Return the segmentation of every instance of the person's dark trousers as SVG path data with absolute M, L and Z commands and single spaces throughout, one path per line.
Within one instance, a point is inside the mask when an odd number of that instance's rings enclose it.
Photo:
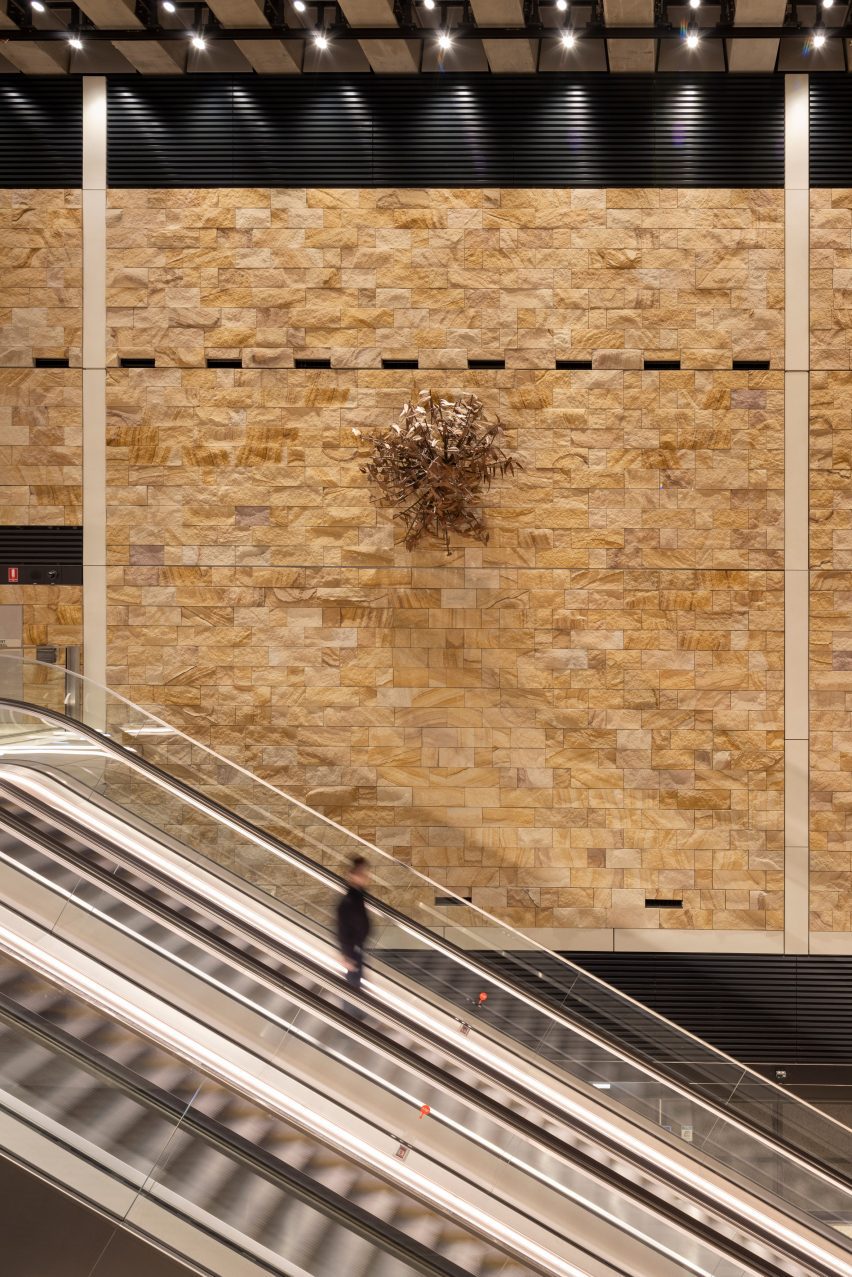
M 346 972 L 345 979 L 348 986 L 356 992 L 360 992 L 363 974 L 364 960 L 363 950 L 357 949 L 353 954 L 350 959 L 354 964 L 354 968 Z

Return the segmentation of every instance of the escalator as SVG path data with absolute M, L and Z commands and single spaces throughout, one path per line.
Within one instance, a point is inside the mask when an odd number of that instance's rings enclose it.
M 671 1250 L 697 1272 L 759 1271 L 844 1272 L 848 1263 L 850 1133 L 806 1105 L 790 1105 L 784 1093 L 566 964 L 566 981 L 559 991 L 535 971 L 536 947 L 459 904 L 436 905 L 435 887 L 375 851 L 377 949 L 356 1019 L 340 1006 L 339 966 L 328 934 L 341 871 L 357 842 L 345 832 L 143 714 L 97 689 L 92 698 L 108 737 L 86 724 L 70 725 L 51 709 L 7 705 L 0 747 L 0 789 L 6 854 L 22 872 L 51 877 L 79 907 L 127 927 L 135 942 L 206 971 L 207 978 L 256 1006 L 284 995 L 325 1045 L 345 1026 L 370 1061 L 368 1072 L 392 1089 L 404 1073 L 408 1095 L 437 1093 L 443 1118 L 467 1105 L 468 1137 L 510 1131 L 496 1146 L 498 1156 L 512 1155 L 541 1186 L 547 1174 L 588 1204 L 595 1182 L 599 1214 L 623 1214 L 640 1235 L 671 1227 Z M 687 1251 L 683 1241 L 690 1218 L 705 1251 Z M 667 1039 L 658 1059 L 648 1046 L 656 1035 Z M 611 1028 L 623 1003 L 619 1034 Z
M 73 1165 L 80 1195 L 90 1194 L 104 1210 L 141 1235 L 152 1237 L 201 1271 L 306 1273 L 318 1277 L 403 1277 L 416 1273 L 461 1277 L 467 1273 L 522 1277 L 526 1270 L 456 1225 L 425 1210 L 421 1204 L 309 1139 L 304 1134 L 187 1069 L 179 1060 L 66 996 L 14 963 L 5 963 L 0 988 L 0 1120 L 6 1152 L 51 1180 Z M 37 1136 L 55 1135 L 40 1151 Z

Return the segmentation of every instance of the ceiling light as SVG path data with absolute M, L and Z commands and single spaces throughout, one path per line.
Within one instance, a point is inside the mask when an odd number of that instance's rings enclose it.
M 699 42 L 699 37 L 697 31 L 689 31 L 686 36 L 686 46 L 691 50 L 697 49 Z
M 69 46 L 75 50 L 80 51 L 83 49 L 83 43 L 79 36 L 73 34 L 69 39 Z
M 563 48 L 568 49 L 574 48 L 575 38 L 573 31 L 566 30 L 561 33 L 561 41 Z
M 294 8 L 297 12 L 302 13 L 306 11 L 306 5 L 304 0 L 294 0 Z
M 436 5 L 435 0 L 423 0 L 424 8 L 431 11 L 435 9 Z
M 556 0 L 556 5 L 557 9 L 563 12 L 567 10 L 568 6 L 568 0 Z
M 170 0 L 162 0 L 162 8 L 168 13 L 172 13 L 176 12 L 176 5 Z
M 450 36 L 446 33 L 441 33 L 438 38 L 438 45 L 443 50 L 447 50 L 451 47 L 452 41 Z
M 31 7 L 34 11 L 39 12 L 45 12 L 45 6 L 42 0 L 31 0 Z
M 689 0 L 690 8 L 697 10 L 700 6 L 702 0 Z
M 824 31 L 820 30 L 816 30 L 813 34 L 813 40 L 812 38 L 813 47 L 818 49 L 823 47 L 826 41 L 826 36 Z
M 326 36 L 323 32 L 319 31 L 314 33 L 314 40 L 316 47 L 320 50 L 325 50 L 328 46 L 328 40 Z
M 832 8 L 835 0 L 822 0 L 822 7 L 826 9 Z
M 206 45 L 206 41 L 203 35 L 198 32 L 191 37 L 191 42 L 194 48 L 201 50 L 205 49 Z

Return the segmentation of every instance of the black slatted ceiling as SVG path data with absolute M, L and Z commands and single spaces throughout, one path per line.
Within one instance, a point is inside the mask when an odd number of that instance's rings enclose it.
M 0 188 L 79 188 L 82 184 L 82 81 L 80 77 L 34 77 L 19 75 L 2 75 L 0 79 Z
M 115 187 L 172 187 L 195 188 L 233 185 L 233 159 L 232 88 L 230 76 L 205 75 L 196 77 L 110 77 L 108 87 L 108 182 Z
M 690 77 L 671 75 L 654 77 L 655 164 L 653 185 L 660 187 L 781 187 L 784 180 L 784 85 L 782 76 L 732 75 L 698 75 Z
M 185 78 L 109 77 L 109 183 L 121 187 L 267 186 L 420 187 L 783 186 L 783 83 L 780 77 L 547 75 L 543 76 L 437 75 L 411 77 L 349 76 L 262 77 L 214 75 Z
M 837 75 L 810 76 L 809 87 L 810 127 L 810 185 L 815 188 L 852 187 L 852 86 L 848 75 L 841 73 Z
M 234 157 L 232 186 L 317 186 L 359 187 L 372 185 L 371 167 L 372 110 L 365 86 L 370 84 L 369 77 L 343 77 L 320 75 L 313 77 L 233 77 L 233 115 Z
M 508 126 L 512 137 L 514 186 L 527 187 L 644 187 L 653 185 L 653 77 L 622 76 L 550 77 L 521 77 L 507 97 Z
M 382 187 L 491 187 L 514 185 L 511 142 L 506 130 L 502 98 L 489 76 L 427 75 L 400 82 L 400 77 L 378 78 L 372 91 L 374 185 Z

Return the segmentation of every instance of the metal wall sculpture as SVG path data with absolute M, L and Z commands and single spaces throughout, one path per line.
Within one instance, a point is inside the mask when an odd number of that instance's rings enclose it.
M 417 403 L 405 402 L 399 421 L 370 442 L 371 457 L 360 469 L 376 487 L 378 504 L 390 508 L 405 526 L 404 545 L 410 550 L 428 536 L 443 542 L 449 554 L 451 532 L 486 543 L 489 537 L 480 501 L 494 478 L 511 474 L 522 464 L 502 447 L 503 431 L 499 422 L 487 419 L 483 403 L 473 393 L 451 400 L 422 390 Z M 361 440 L 363 432 L 356 430 L 352 432 Z

